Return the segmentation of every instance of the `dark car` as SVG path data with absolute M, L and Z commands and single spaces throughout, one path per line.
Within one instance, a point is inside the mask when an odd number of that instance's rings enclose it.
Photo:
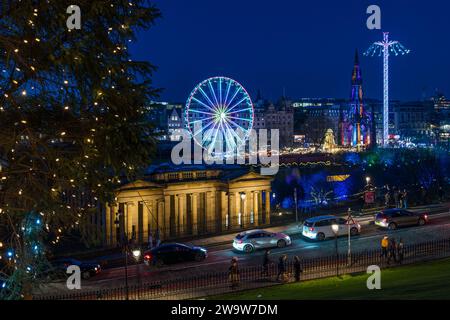
M 402 226 L 406 226 L 417 225 L 421 226 L 425 225 L 428 221 L 428 215 L 425 213 L 421 213 L 413 212 L 403 209 L 390 209 L 379 212 L 375 217 L 375 225 L 383 228 L 387 228 L 390 230 L 394 230 Z
M 82 279 L 87 279 L 100 273 L 101 271 L 101 267 L 98 263 L 94 262 L 86 262 L 80 261 L 76 259 L 70 258 L 65 258 L 63 259 L 58 259 L 51 262 L 52 265 L 56 270 L 66 272 L 67 268 L 71 265 L 75 265 L 79 267 L 81 272 Z
M 207 255 L 207 250 L 203 248 L 194 246 L 189 246 L 184 244 L 176 243 L 170 244 L 164 244 L 145 252 L 144 253 L 144 263 L 149 266 L 152 265 L 160 267 L 166 264 L 172 264 L 189 261 L 202 261 L 206 259 Z

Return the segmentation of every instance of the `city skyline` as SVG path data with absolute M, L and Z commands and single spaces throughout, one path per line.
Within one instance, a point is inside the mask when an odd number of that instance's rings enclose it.
M 184 102 L 194 85 L 203 79 L 212 76 L 227 76 L 237 79 L 246 87 L 253 98 L 260 89 L 264 98 L 275 100 L 284 94 L 290 98 L 311 97 L 349 98 L 348 66 L 352 64 L 355 48 L 362 52 L 374 41 L 379 39 L 383 31 L 388 31 L 412 50 L 411 54 L 403 59 L 392 58 L 391 85 L 392 100 L 417 100 L 434 95 L 436 89 L 448 95 L 450 90 L 446 75 L 450 70 L 450 63 L 445 56 L 447 44 L 440 42 L 447 29 L 444 25 L 446 11 L 450 8 L 449 4 L 437 2 L 424 8 L 417 4 L 400 1 L 393 3 L 379 1 L 382 13 L 382 30 L 367 30 L 365 23 L 368 16 L 365 12 L 369 3 L 348 1 L 351 5 L 338 5 L 326 0 L 313 4 L 301 4 L 285 1 L 281 7 L 272 8 L 268 1 L 237 3 L 224 6 L 199 0 L 187 4 L 176 1 L 154 1 L 164 15 L 152 29 L 139 35 L 137 43 L 130 45 L 134 58 L 148 60 L 158 67 L 153 85 L 163 89 L 160 100 Z M 382 99 L 382 61 L 361 57 L 361 66 L 365 83 L 365 96 L 369 99 Z M 423 11 L 421 21 L 409 18 Z M 340 20 L 343 15 L 347 20 Z

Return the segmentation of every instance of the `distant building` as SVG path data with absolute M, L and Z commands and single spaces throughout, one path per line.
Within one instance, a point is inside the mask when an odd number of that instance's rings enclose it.
M 279 100 L 275 106 L 272 102 L 264 101 L 261 97 L 259 92 L 254 104 L 254 116 L 253 127 L 255 130 L 262 129 L 279 129 L 279 148 L 290 147 L 293 145 L 294 137 L 294 112 L 290 101 L 284 98 Z
M 148 108 L 148 121 L 154 125 L 154 129 L 158 139 L 164 141 L 176 141 L 180 139 L 180 129 L 184 127 L 184 121 L 183 104 L 173 104 L 166 102 L 152 102 Z
M 392 105 L 392 110 L 391 114 L 393 115 L 394 129 L 390 134 L 399 135 L 401 139 L 409 138 L 417 141 L 430 142 L 434 134 L 431 126 L 434 106 L 430 101 L 417 101 L 415 102 L 406 102 L 396 103 Z
M 437 139 L 437 143 L 444 145 L 448 150 L 450 146 L 450 100 L 446 98 L 443 94 L 439 93 L 431 99 L 434 107 L 433 125 L 433 129 L 435 133 Z
M 160 231 L 162 240 L 217 233 L 225 231 L 239 230 L 270 224 L 270 210 L 271 176 L 264 176 L 242 167 L 216 166 L 176 166 L 162 165 L 151 169 L 145 179 L 126 183 L 117 190 L 115 203 L 109 203 L 104 211 L 103 225 L 106 244 L 112 246 L 116 245 L 119 240 L 126 237 L 134 239 L 135 243 L 141 244 L 147 242 L 150 231 L 155 238 L 156 229 Z

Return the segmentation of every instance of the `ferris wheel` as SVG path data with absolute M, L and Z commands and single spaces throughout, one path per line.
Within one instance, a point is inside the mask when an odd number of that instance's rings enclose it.
M 186 125 L 196 143 L 215 155 L 232 153 L 247 140 L 253 125 L 254 110 L 250 96 L 241 84 L 234 80 L 226 77 L 212 77 L 203 81 L 196 86 L 191 93 L 186 103 L 185 115 L 186 121 Z M 222 151 L 216 152 L 219 144 Z

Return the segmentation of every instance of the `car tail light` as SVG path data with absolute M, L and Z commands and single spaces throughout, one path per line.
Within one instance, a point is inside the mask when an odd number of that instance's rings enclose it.
M 144 260 L 149 261 L 151 260 L 152 256 L 149 254 L 145 254 L 144 256 Z
M 314 227 L 310 227 L 309 230 L 309 231 L 313 232 L 311 231 L 314 231 Z
M 235 241 L 239 244 L 242 244 L 243 241 L 241 240 L 237 240 Z
M 423 214 L 425 215 L 423 216 L 426 221 L 428 219 L 428 215 L 427 214 Z

